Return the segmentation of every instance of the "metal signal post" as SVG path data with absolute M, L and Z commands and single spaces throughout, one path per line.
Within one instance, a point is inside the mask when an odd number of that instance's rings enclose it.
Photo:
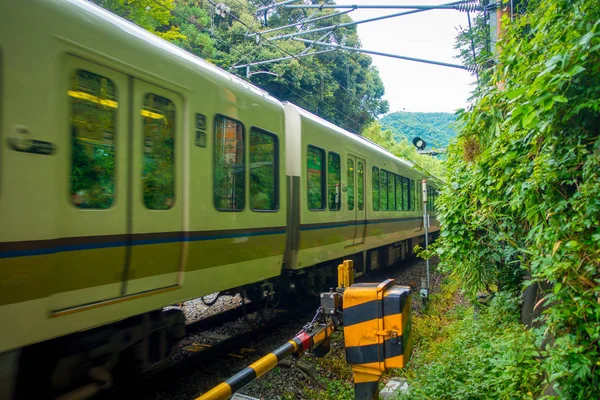
M 423 209 L 423 223 L 425 234 L 425 250 L 429 249 L 428 248 L 428 230 L 430 222 L 427 207 L 427 181 L 422 179 L 422 187 Z M 427 256 L 426 261 L 426 270 L 427 276 L 426 287 L 421 289 L 420 294 L 424 301 L 429 298 L 428 297 L 430 286 L 430 270 L 429 259 Z

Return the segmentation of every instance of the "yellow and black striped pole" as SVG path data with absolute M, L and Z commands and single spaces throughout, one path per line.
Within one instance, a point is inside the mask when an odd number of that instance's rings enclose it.
M 335 329 L 334 321 L 327 321 L 326 323 L 318 324 L 308 330 L 303 330 L 290 341 L 260 359 L 233 376 L 196 399 L 197 400 L 224 400 L 228 399 L 235 393 L 251 382 L 275 367 L 281 361 L 290 355 L 303 352 L 307 350 L 313 351 L 320 345 L 325 343 L 329 338 Z
M 283 359 L 297 352 L 302 346 L 302 341 L 297 337 L 258 360 L 235 375 L 218 385 L 208 392 L 197 398 L 196 400 L 215 400 L 228 399 L 236 392 L 254 380 L 263 375 L 277 365 Z

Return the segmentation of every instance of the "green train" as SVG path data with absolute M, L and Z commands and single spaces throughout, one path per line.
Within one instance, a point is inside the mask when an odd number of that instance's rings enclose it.
M 167 361 L 185 330 L 184 317 L 178 310 L 162 311 L 163 307 L 216 292 L 265 293 L 264 289 L 303 296 L 325 284 L 341 259 L 354 258 L 359 275 L 405 257 L 424 236 L 420 180 L 430 178 L 414 169 L 411 163 L 292 104 L 279 102 L 263 91 L 120 18 L 82 0 L 0 1 L 0 322 L 0 398 L 27 397 L 34 393 L 91 393 L 119 370 L 147 371 Z M 439 230 L 433 212 L 430 233 Z

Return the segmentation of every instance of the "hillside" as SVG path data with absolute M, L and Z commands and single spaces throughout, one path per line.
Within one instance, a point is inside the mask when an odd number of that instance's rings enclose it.
M 433 113 L 423 112 L 394 112 L 383 117 L 380 121 L 383 127 L 391 130 L 396 140 L 400 140 L 405 138 L 410 142 L 414 138 L 418 136 L 425 140 L 428 148 L 446 148 L 450 140 L 454 138 L 456 134 L 455 129 L 451 126 L 456 120 L 455 114 L 438 112 Z

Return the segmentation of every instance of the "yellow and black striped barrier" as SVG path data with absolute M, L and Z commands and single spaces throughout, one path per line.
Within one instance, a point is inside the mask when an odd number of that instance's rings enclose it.
M 205 394 L 197 398 L 197 400 L 213 400 L 228 399 L 236 392 L 254 380 L 263 375 L 278 364 L 283 359 L 297 352 L 303 345 L 302 340 L 297 337 L 263 357 L 235 375 L 220 384 Z
M 353 368 L 356 400 L 373 400 L 379 398 L 378 383 L 383 372 L 390 368 L 403 368 L 412 353 L 410 288 L 394 285 L 394 280 L 389 279 L 381 283 L 366 283 L 354 284 L 354 273 L 352 261 L 346 261 L 338 267 L 338 288 L 334 291 L 321 294 L 321 306 L 312 322 L 306 326 L 296 337 L 195 400 L 227 400 L 236 392 L 274 367 L 283 359 L 293 354 L 300 355 L 308 350 L 315 356 L 323 356 L 329 351 L 329 340 L 338 323 L 343 318 L 346 360 Z
M 334 332 L 335 328 L 333 321 L 327 321 L 326 323 L 320 324 L 313 324 L 309 327 L 302 330 L 296 337 L 260 359 L 233 376 L 196 399 L 197 400 L 223 400 L 228 399 L 235 393 L 251 382 L 275 367 L 281 361 L 285 358 L 291 355 L 308 351 L 313 351 L 320 346 L 328 344 L 330 336 Z

